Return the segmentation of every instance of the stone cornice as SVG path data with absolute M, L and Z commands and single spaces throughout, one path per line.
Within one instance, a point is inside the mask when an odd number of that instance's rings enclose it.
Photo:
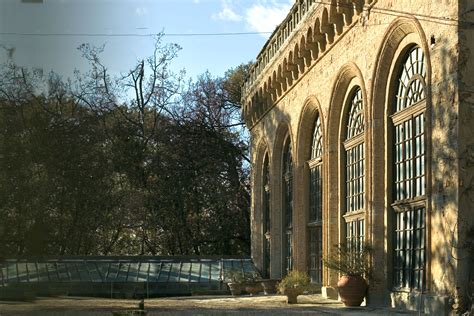
M 250 71 L 249 76 L 243 86 L 242 113 L 247 126 L 251 129 L 272 107 L 309 69 L 313 67 L 338 40 L 341 36 L 358 23 L 364 24 L 368 17 L 370 10 L 377 0 L 325 0 L 321 1 L 309 0 L 297 0 L 284 21 L 278 26 L 257 57 L 255 64 Z

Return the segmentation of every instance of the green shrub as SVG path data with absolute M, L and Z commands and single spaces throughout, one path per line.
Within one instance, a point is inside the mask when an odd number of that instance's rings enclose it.
M 261 280 L 261 278 L 257 272 L 245 272 L 239 269 L 231 269 L 230 271 L 226 273 L 226 278 L 227 282 L 241 284 L 249 282 L 253 282 Z
M 328 268 L 339 272 L 344 275 L 351 276 L 360 276 L 370 278 L 371 273 L 370 256 L 371 258 L 372 248 L 366 244 L 350 247 L 349 247 L 344 243 L 335 245 L 336 251 L 329 256 L 324 258 L 323 261 L 324 265 Z
M 311 283 L 310 278 L 307 273 L 294 270 L 289 273 L 289 274 L 285 276 L 277 286 L 279 292 L 283 294 L 285 291 L 285 289 L 292 288 L 297 288 L 303 290 L 301 291 L 305 291 L 311 288 Z

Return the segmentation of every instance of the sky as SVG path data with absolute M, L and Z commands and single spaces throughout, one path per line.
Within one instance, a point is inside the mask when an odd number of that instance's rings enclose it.
M 294 0 L 0 0 L 0 63 L 10 58 L 16 63 L 23 66 L 42 69 L 45 74 L 53 70 L 64 77 L 72 76 L 74 69 L 87 70 L 87 63 L 76 48 L 83 43 L 99 46 L 105 44 L 102 59 L 112 74 L 124 73 L 135 65 L 137 61 L 151 55 L 154 42 L 153 34 L 164 32 L 164 43 L 178 43 L 182 48 L 172 66 L 175 72 L 185 68 L 187 77 L 194 78 L 207 70 L 214 76 L 223 75 L 226 70 L 255 59 L 271 33 L 287 14 Z M 226 33 L 260 33 L 240 35 L 223 35 Z

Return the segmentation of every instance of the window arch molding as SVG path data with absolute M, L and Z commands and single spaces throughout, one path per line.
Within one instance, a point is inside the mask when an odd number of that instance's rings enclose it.
M 387 106 L 387 112 L 391 114 L 387 121 L 387 126 L 391 133 L 391 137 L 387 151 L 387 174 L 393 176 L 388 178 L 387 185 L 391 202 L 389 212 L 390 224 L 390 235 L 393 242 L 390 250 L 391 254 L 392 289 L 396 291 L 424 291 L 426 286 L 427 250 L 428 218 L 427 180 L 427 149 L 426 80 L 425 57 L 422 48 L 416 44 L 410 43 L 402 48 L 395 65 L 397 65 L 391 79 L 391 92 Z
M 261 184 L 262 175 L 264 162 L 266 156 L 268 156 L 269 161 L 269 165 L 271 165 L 270 158 L 271 160 L 271 152 L 266 137 L 262 137 L 256 146 L 257 150 L 255 151 L 256 153 L 254 157 L 253 158 L 253 162 L 252 164 L 256 167 L 253 173 L 253 183 L 254 187 L 260 186 Z
M 282 231 L 281 231 L 283 243 L 282 242 L 283 258 L 282 265 L 283 263 L 282 271 L 285 276 L 292 271 L 294 266 L 294 248 L 294 225 L 295 227 L 294 218 L 294 204 L 295 200 L 294 195 L 294 179 L 295 181 L 294 172 L 295 172 L 293 156 L 293 144 L 290 135 L 288 134 L 285 139 L 283 149 L 281 166 L 282 164 L 281 174 L 277 175 L 280 177 L 282 189 L 281 194 L 283 202 L 282 205 Z
M 336 143 L 338 155 L 336 161 L 329 157 L 329 163 L 338 163 L 338 184 L 339 190 L 338 199 L 338 212 L 342 218 L 343 214 L 344 216 L 346 199 L 346 149 L 352 146 L 353 141 L 364 143 L 364 151 L 363 156 L 365 157 L 364 170 L 365 177 L 367 180 L 370 176 L 370 163 L 369 159 L 370 145 L 368 141 L 370 133 L 367 129 L 367 123 L 369 115 L 369 107 L 367 101 L 367 96 L 363 79 L 357 76 L 348 81 L 344 92 L 341 91 L 342 98 L 341 99 L 342 104 L 338 119 L 338 134 Z M 349 131 L 356 126 L 349 126 L 352 104 L 355 93 L 359 94 L 358 98 L 362 104 L 362 117 L 362 122 L 358 123 L 363 128 L 363 132 L 355 132 L 355 135 L 349 135 Z M 364 184 L 364 199 L 367 201 L 369 188 L 366 180 Z M 365 225 L 369 228 L 369 222 Z M 365 208 L 367 212 L 367 202 Z
M 333 86 L 331 94 L 326 131 L 326 139 L 325 143 L 327 144 L 325 157 L 327 162 L 325 169 L 326 173 L 332 177 L 327 177 L 327 187 L 334 188 L 340 188 L 333 194 L 327 195 L 326 209 L 327 217 L 325 225 L 329 227 L 340 227 L 338 231 L 333 230 L 328 232 L 328 240 L 324 242 L 327 245 L 333 245 L 342 242 L 344 237 L 344 221 L 342 215 L 342 210 L 345 203 L 345 186 L 345 150 L 343 144 L 346 134 L 346 121 L 345 116 L 348 112 L 348 106 L 347 101 L 350 97 L 351 93 L 356 86 L 360 86 L 362 98 L 364 103 L 364 113 L 365 121 L 368 121 L 370 107 L 367 101 L 366 85 L 362 73 L 357 65 L 353 63 L 348 63 L 340 69 Z M 338 274 L 332 271 L 325 269 L 324 273 L 326 276 L 324 283 L 333 286 L 337 283 L 338 278 Z M 367 161 L 365 169 L 366 178 L 370 177 L 370 161 Z M 331 255 L 332 247 L 328 247 L 326 255 Z M 371 133 L 367 132 L 364 135 L 364 140 L 368 139 Z M 370 148 L 366 147 L 366 153 L 370 152 Z M 370 227 L 368 221 L 366 226 Z
M 291 150 L 294 158 L 295 149 L 294 136 L 291 130 L 288 119 L 282 119 L 276 130 L 272 152 L 271 165 L 270 171 L 273 175 L 272 186 L 272 200 L 272 212 L 273 216 L 272 221 L 272 237 L 271 248 L 273 253 L 272 258 L 280 261 L 276 262 L 272 262 L 272 268 L 274 268 L 274 272 L 272 272 L 272 277 L 281 277 L 286 274 L 286 262 L 287 258 L 286 253 L 286 234 L 287 230 L 285 226 L 285 205 L 284 190 L 285 186 L 284 179 L 284 154 L 285 146 L 289 140 Z M 293 160 L 292 179 L 295 179 L 294 175 L 296 168 Z M 291 191 L 295 193 L 295 182 L 292 181 Z M 291 242 L 292 246 L 295 243 Z M 293 255 L 293 262 L 295 258 Z
M 298 127 L 296 160 L 298 168 L 301 172 L 296 184 L 302 189 L 301 204 L 301 212 L 303 216 L 299 216 L 298 226 L 307 228 L 298 230 L 298 240 L 304 241 L 305 251 L 299 253 L 304 255 L 299 262 L 304 262 L 314 283 L 321 284 L 323 280 L 322 262 L 321 259 L 326 247 L 324 245 L 326 240 L 327 228 L 324 224 L 325 212 L 326 208 L 324 204 L 326 191 L 326 172 L 324 172 L 326 148 L 325 142 L 326 140 L 325 133 L 325 118 L 321 108 L 320 104 L 315 96 L 310 96 L 305 100 L 299 119 Z M 312 151 L 314 131 L 317 119 L 319 122 L 319 130 L 322 137 L 320 147 L 322 154 L 317 160 L 312 159 Z M 316 222 L 311 216 L 315 204 L 318 204 L 318 209 L 320 216 Z M 315 190 L 315 181 L 318 185 L 318 190 Z M 317 201 L 315 201 L 315 191 L 317 191 Z M 314 178 L 317 172 L 318 177 Z
M 298 125 L 298 133 L 296 139 L 297 144 L 296 151 L 294 156 L 296 165 L 300 167 L 305 165 L 311 154 L 312 129 L 314 124 L 315 119 L 319 116 L 321 121 L 321 129 L 325 135 L 325 130 L 326 122 L 325 118 L 323 114 L 321 106 L 318 100 L 315 96 L 309 96 L 306 100 L 300 115 Z M 325 143 L 323 143 L 323 147 L 325 147 Z
M 370 223 L 368 220 L 369 211 L 368 192 L 370 188 L 368 175 L 370 167 L 370 149 L 368 139 L 370 135 L 367 129 L 368 108 L 366 96 L 358 78 L 353 78 L 349 84 L 345 93 L 343 108 L 340 118 L 339 133 L 339 157 L 338 161 L 340 166 L 339 199 L 339 213 L 341 217 L 340 223 L 341 241 L 347 244 L 349 248 L 358 251 L 365 242 Z
M 429 42 L 420 23 L 415 18 L 401 17 L 394 20 L 388 28 L 384 36 L 384 40 L 377 54 L 377 59 L 372 77 L 371 94 L 372 103 L 380 106 L 374 106 L 371 119 L 382 123 L 374 126 L 373 150 L 374 162 L 374 174 L 384 175 L 383 179 L 377 179 L 378 183 L 372 192 L 374 208 L 385 210 L 374 217 L 374 235 L 392 236 L 392 227 L 382 224 L 386 222 L 391 223 L 393 219 L 391 204 L 393 197 L 391 188 L 386 192 L 376 188 L 390 188 L 393 173 L 392 164 L 393 126 L 390 117 L 393 113 L 393 97 L 396 93 L 397 84 L 395 79 L 403 61 L 403 57 L 415 44 L 423 51 L 425 59 L 426 75 L 426 90 L 425 112 L 427 117 L 431 117 L 431 81 L 432 73 L 430 57 Z M 393 258 L 391 252 L 393 248 L 393 240 L 389 237 L 386 241 L 387 255 L 382 252 L 374 254 L 374 263 L 388 266 L 388 271 L 375 271 L 374 278 L 380 281 L 382 287 L 391 288 L 393 279 L 392 270 Z M 431 190 L 431 166 L 427 163 L 426 174 L 426 198 L 430 200 Z M 430 262 L 430 232 L 429 217 L 427 217 L 427 253 L 426 262 Z M 430 264 L 426 266 L 426 290 L 430 285 Z M 426 151 L 428 155 L 431 151 L 431 140 L 429 136 L 426 141 Z M 426 120 L 425 128 L 428 134 L 431 128 L 431 120 Z M 427 202 L 427 212 L 429 215 L 431 205 Z
M 393 99 L 394 95 L 398 95 L 398 79 L 400 70 L 405 67 L 404 63 L 406 55 L 410 53 L 413 48 L 418 47 L 420 51 L 424 54 L 424 71 L 425 75 L 424 77 L 419 74 L 414 74 L 413 77 L 406 81 L 409 85 L 412 81 L 416 80 L 420 81 L 423 87 L 425 96 L 423 98 L 427 104 L 426 107 L 430 104 L 430 99 L 431 91 L 429 82 L 430 78 L 429 60 L 428 59 L 426 53 L 420 45 L 413 38 L 414 33 L 400 43 L 400 47 L 395 52 L 394 59 L 391 65 L 389 76 L 386 86 L 385 105 L 384 109 L 385 115 L 389 117 L 398 111 L 393 105 Z M 406 93 L 407 91 L 402 92 Z
M 271 226 L 272 215 L 271 198 L 271 184 L 270 163 L 270 159 L 268 153 L 269 152 L 265 152 L 263 159 L 263 163 L 261 177 L 262 182 L 261 187 L 262 192 L 260 196 L 261 202 L 260 206 L 261 211 L 260 224 L 261 228 L 262 248 L 261 252 L 262 256 L 262 267 L 261 269 L 263 278 L 270 278 L 271 270 Z
M 389 286 L 394 291 L 422 291 L 429 290 L 430 280 L 430 205 L 429 201 L 431 186 L 429 156 L 431 146 L 429 134 L 430 128 L 430 106 L 431 98 L 429 81 L 430 79 L 429 56 L 417 40 L 415 34 L 410 34 L 401 41 L 395 52 L 389 75 L 385 107 L 386 123 L 387 134 L 385 155 L 386 159 L 386 185 L 388 189 L 386 195 L 386 212 L 388 220 L 389 251 L 388 262 L 389 272 L 388 276 Z M 410 85 L 417 82 L 422 94 L 410 100 Z M 411 231 L 416 232 L 417 238 L 404 236 Z M 406 152 L 407 148 L 411 148 L 412 152 Z M 405 264 L 408 257 L 410 264 Z
M 262 254 L 264 254 L 265 240 L 264 206 L 265 190 L 266 183 L 264 178 L 265 168 L 265 163 L 268 163 L 268 171 L 271 171 L 271 154 L 266 137 L 262 136 L 256 146 L 256 150 L 254 155 L 252 164 L 255 168 L 252 174 L 252 185 L 254 198 L 253 200 L 251 209 L 253 218 L 255 219 L 252 223 L 252 231 L 256 232 L 255 237 L 257 241 L 256 243 L 252 244 L 252 253 L 259 254 L 255 257 L 262 258 L 256 265 L 261 268 L 262 272 L 265 267 Z M 271 199 L 270 201 L 268 206 L 271 206 Z
M 351 62 L 343 66 L 340 70 L 333 85 L 330 100 L 330 105 L 326 122 L 327 126 L 327 141 L 325 141 L 328 147 L 327 150 L 331 153 L 339 152 L 340 143 L 345 140 L 345 128 L 343 128 L 345 118 L 344 116 L 348 111 L 347 101 L 351 93 L 356 86 L 360 87 L 364 104 L 364 114 L 366 122 L 370 118 L 369 112 L 368 99 L 365 81 L 359 67 L 355 64 Z M 329 155 L 328 159 L 332 159 L 334 155 Z

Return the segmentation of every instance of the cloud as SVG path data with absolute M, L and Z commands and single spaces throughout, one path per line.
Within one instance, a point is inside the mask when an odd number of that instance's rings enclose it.
M 263 33 L 272 32 L 283 20 L 289 12 L 295 0 L 256 0 L 247 6 L 242 6 L 242 0 L 221 0 L 221 9 L 219 12 L 212 15 L 212 19 L 219 20 L 237 22 L 243 21 L 246 25 L 247 29 L 254 31 Z M 268 33 L 261 36 L 268 37 Z M 192 0 L 196 2 L 201 0 Z
M 238 14 L 232 9 L 231 5 L 231 1 L 227 0 L 223 0 L 225 1 L 222 1 L 222 10 L 216 14 L 212 15 L 213 19 L 227 21 L 238 22 L 242 20 L 242 16 Z
M 245 21 L 248 27 L 252 30 L 259 32 L 272 32 L 283 20 L 289 12 L 294 1 L 277 1 L 261 0 L 254 4 L 246 10 L 245 15 Z M 267 33 L 262 36 L 268 37 Z

